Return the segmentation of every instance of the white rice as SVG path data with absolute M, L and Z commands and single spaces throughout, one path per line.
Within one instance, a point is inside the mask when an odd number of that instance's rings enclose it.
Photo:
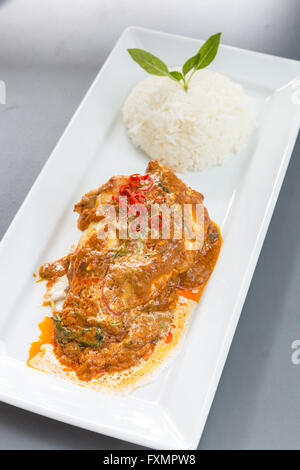
M 253 128 L 254 120 L 250 101 L 240 85 L 234 82 L 224 75 L 208 70 L 203 70 L 195 73 L 190 82 L 187 93 L 178 83 L 166 77 L 150 76 L 139 83 L 133 90 L 125 102 L 123 109 L 123 116 L 129 137 L 136 146 L 146 152 L 150 158 L 156 158 L 162 163 L 177 171 L 194 170 L 200 170 L 208 166 L 221 165 L 230 153 L 239 153 Z

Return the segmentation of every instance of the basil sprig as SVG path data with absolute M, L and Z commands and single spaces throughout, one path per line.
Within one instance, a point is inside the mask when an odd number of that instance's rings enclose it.
M 218 51 L 221 36 L 221 32 L 217 34 L 213 35 L 202 45 L 197 54 L 187 60 L 182 67 L 182 71 L 169 71 L 168 67 L 162 60 L 150 53 L 142 49 L 136 48 L 132 49 L 128 49 L 128 51 L 134 61 L 138 63 L 144 70 L 151 74 L 161 76 L 166 76 L 175 81 L 179 82 L 187 92 L 190 80 L 195 72 L 208 66 L 214 59 Z M 187 77 L 188 72 L 192 73 Z

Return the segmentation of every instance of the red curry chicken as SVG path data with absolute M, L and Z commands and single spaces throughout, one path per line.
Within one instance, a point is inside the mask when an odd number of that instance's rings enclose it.
M 149 164 L 145 175 L 115 176 L 99 188 L 84 195 L 74 210 L 79 214 L 78 227 L 84 232 L 77 246 L 67 255 L 57 261 L 43 264 L 39 271 L 40 279 L 47 281 L 46 303 L 52 306 L 53 341 L 55 353 L 61 364 L 73 370 L 80 379 L 87 381 L 102 375 L 129 369 L 143 359 L 147 359 L 161 340 L 167 342 L 172 340 L 173 314 L 180 295 L 195 299 L 199 297 L 213 270 L 221 247 L 221 237 L 218 227 L 210 219 L 207 211 L 203 205 L 203 196 L 185 185 L 172 171 L 152 160 Z M 204 237 L 200 249 L 189 249 L 186 237 L 176 238 L 171 234 L 169 238 L 155 237 L 148 233 L 145 237 L 121 238 L 117 229 L 115 238 L 99 238 L 98 228 L 104 216 L 99 214 L 99 204 L 112 204 L 117 213 L 120 207 L 120 196 L 128 202 L 128 207 L 137 203 L 143 206 L 149 215 L 153 204 L 165 204 L 170 208 L 175 205 L 201 204 L 204 209 Z M 60 307 L 52 292 L 65 279 Z M 161 215 L 149 219 L 160 231 L 161 225 Z

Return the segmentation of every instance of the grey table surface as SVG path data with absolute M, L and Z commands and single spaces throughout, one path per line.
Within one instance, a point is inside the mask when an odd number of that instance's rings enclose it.
M 122 30 L 129 25 L 139 25 L 174 33 L 204 38 L 217 31 L 223 31 L 223 43 L 300 60 L 300 0 L 184 0 L 152 0 L 148 3 L 137 0 L 6 0 L 0 0 L 0 78 L 7 83 L 7 104 L 0 107 L 0 237 L 5 232 L 65 127 Z M 291 343 L 300 337 L 300 220 L 299 215 L 300 193 L 300 143 L 298 139 L 255 272 L 215 398 L 198 449 L 300 449 L 300 368 L 291 363 Z M 0 408 L 0 449 L 142 449 L 137 446 L 51 420 L 1 403 Z

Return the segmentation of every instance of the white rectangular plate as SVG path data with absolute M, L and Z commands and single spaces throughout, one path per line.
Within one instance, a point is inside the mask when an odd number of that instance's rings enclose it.
M 200 438 L 228 352 L 257 260 L 299 129 L 299 81 L 290 82 L 300 74 L 299 62 L 222 46 L 212 68 L 241 83 L 252 99 L 259 126 L 244 152 L 223 166 L 196 173 L 180 175 L 185 182 L 205 195 L 205 202 L 211 216 L 222 228 L 224 243 L 219 261 L 192 319 L 188 332 L 177 359 L 151 383 L 125 396 L 116 396 L 83 388 L 25 366 L 30 344 L 39 334 L 37 325 L 47 312 L 40 305 L 44 287 L 34 283 L 32 275 L 42 262 L 63 256 L 78 237 L 72 206 L 84 192 L 101 184 L 114 174 L 144 172 L 148 159 L 132 146 L 126 135 L 120 113 L 122 104 L 132 88 L 146 74 L 129 58 L 126 48 L 141 47 L 168 61 L 170 66 L 181 64 L 198 50 L 200 41 L 132 27 L 124 32 L 87 94 L 34 185 L 2 241 L 0 247 L 0 283 L 2 291 L 0 325 L 0 400 L 40 414 L 101 433 L 158 449 L 195 449 Z

